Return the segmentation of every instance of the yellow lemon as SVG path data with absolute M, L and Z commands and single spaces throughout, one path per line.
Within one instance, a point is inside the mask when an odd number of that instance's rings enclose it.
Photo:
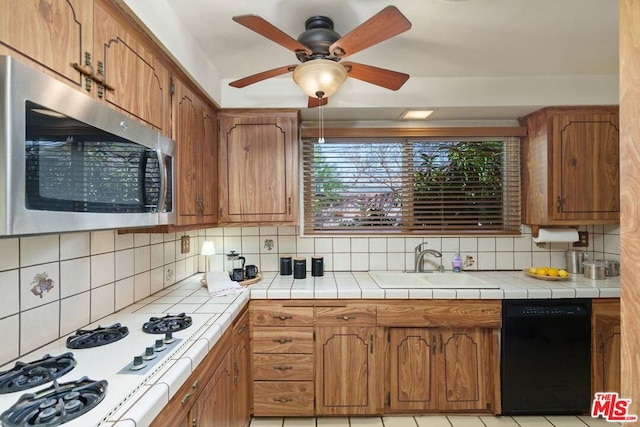
M 559 272 L 558 269 L 554 268 L 549 268 L 548 272 L 548 276 L 553 277 L 557 277 L 559 276 Z
M 558 271 L 558 273 L 559 277 L 563 278 L 568 276 L 569 273 L 566 270 L 562 269 Z
M 540 267 L 538 268 L 537 269 L 536 274 L 539 275 L 543 276 L 547 276 L 548 274 L 549 269 L 546 267 Z
M 537 268 L 535 267 L 530 267 L 528 270 L 529 273 L 532 274 L 536 274 L 537 270 Z

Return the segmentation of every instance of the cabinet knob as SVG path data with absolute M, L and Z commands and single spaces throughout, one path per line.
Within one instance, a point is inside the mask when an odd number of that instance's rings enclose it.
M 346 321 L 357 319 L 355 315 L 339 315 L 335 318 L 338 319 Z
M 273 317 L 274 319 L 278 319 L 283 321 L 288 320 L 293 318 L 293 315 L 289 314 L 274 314 Z
M 275 398 L 273 398 L 273 401 L 283 403 L 285 403 L 293 401 L 293 399 L 282 396 Z
M 292 338 L 275 338 L 274 337 L 273 342 L 283 344 L 290 343 L 292 342 Z

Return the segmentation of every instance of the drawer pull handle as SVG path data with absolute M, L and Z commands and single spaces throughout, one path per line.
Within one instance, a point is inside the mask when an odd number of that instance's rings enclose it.
M 277 338 L 273 339 L 273 342 L 281 344 L 291 343 L 292 341 L 292 339 L 290 338 Z
M 348 316 L 350 315 L 339 315 L 335 318 L 338 319 L 346 321 L 357 319 L 355 315 Z
M 273 401 L 283 403 L 287 403 L 293 401 L 293 399 L 291 398 L 289 398 L 282 396 L 281 397 L 273 398 Z
M 187 393 L 183 398 L 181 402 L 182 404 L 183 405 L 187 403 L 191 397 L 196 391 L 198 387 L 199 383 L 199 380 L 196 380 L 193 384 L 191 388 L 191 392 Z
M 289 314 L 274 314 L 273 317 L 274 319 L 278 319 L 283 321 L 288 320 L 293 318 L 293 315 Z
M 238 332 L 238 334 L 242 334 L 246 329 L 248 325 L 246 324 L 248 323 L 243 323 L 239 329 Z
M 275 370 L 285 371 L 286 370 L 292 370 L 293 368 L 293 366 L 292 366 L 274 365 L 273 368 Z

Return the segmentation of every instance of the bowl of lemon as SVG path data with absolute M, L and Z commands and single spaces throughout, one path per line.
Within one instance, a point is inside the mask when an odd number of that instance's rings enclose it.
M 532 267 L 522 270 L 527 276 L 542 280 L 570 280 L 570 274 L 565 270 L 552 267 L 544 266 L 539 267 Z

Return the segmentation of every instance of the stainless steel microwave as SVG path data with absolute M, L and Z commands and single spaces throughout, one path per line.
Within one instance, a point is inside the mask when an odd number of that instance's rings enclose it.
M 2 168 L 0 179 L 0 235 L 18 235 L 118 228 L 147 227 L 173 223 L 175 219 L 173 191 L 173 161 L 174 143 L 171 139 L 43 73 L 35 70 L 9 56 L 0 56 L 0 164 Z

